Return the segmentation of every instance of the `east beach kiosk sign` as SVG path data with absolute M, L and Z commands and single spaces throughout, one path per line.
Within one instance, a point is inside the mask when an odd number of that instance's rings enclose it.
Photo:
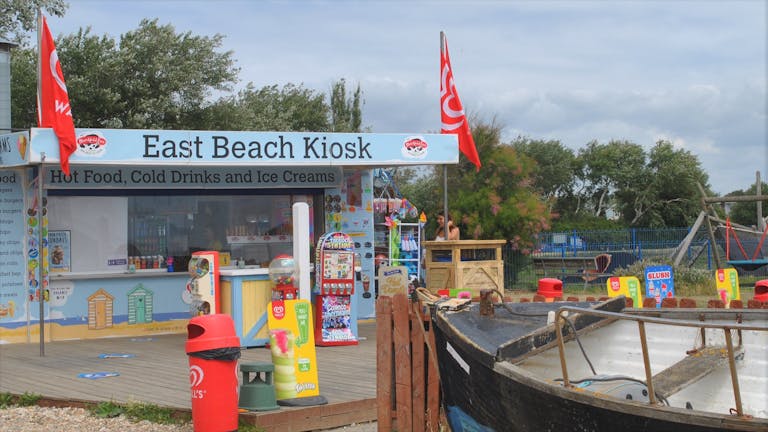
M 214 189 L 251 189 L 255 190 L 284 189 L 290 193 L 313 193 L 322 189 L 326 196 L 338 196 L 348 184 L 347 179 L 362 174 L 363 203 L 325 215 L 326 225 L 335 217 L 349 221 L 349 226 L 362 242 L 373 242 L 372 183 L 371 168 L 382 167 L 458 164 L 458 143 L 455 135 L 429 134 L 368 134 L 344 133 L 137 130 L 113 129 L 76 129 L 77 149 L 70 157 L 71 176 L 64 175 L 60 167 L 58 141 L 51 129 L 34 128 L 28 131 L 0 135 L 0 250 L 0 343 L 29 341 L 37 330 L 39 292 L 49 287 L 48 266 L 46 229 L 38 229 L 47 225 L 45 212 L 39 212 L 37 172 L 42 167 L 43 203 L 49 190 L 59 189 L 57 202 L 82 195 L 86 197 L 99 190 L 110 191 L 104 196 L 120 198 L 121 190 L 153 189 L 160 191 Z M 108 266 L 104 272 L 72 268 L 69 273 L 56 273 L 50 285 L 51 299 L 45 303 L 46 323 L 64 325 L 89 315 L 93 301 L 106 299 L 108 306 L 113 304 L 113 323 L 127 319 L 126 298 L 154 291 L 153 321 L 149 324 L 127 326 L 134 332 L 184 331 L 183 321 L 189 314 L 176 289 L 185 276 L 181 273 L 134 275 L 125 272 L 125 266 L 111 266 L 107 263 L 97 262 L 99 268 Z M 372 300 L 354 298 L 358 302 L 355 316 L 370 316 L 374 311 Z M 84 330 L 80 333 L 62 333 L 61 337 L 94 337 Z M 363 270 L 372 274 L 374 261 L 363 258 Z M 46 335 L 52 339 L 60 333 L 46 331 Z M 110 207 L 99 207 L 96 212 L 106 212 Z M 76 229 L 68 225 L 54 229 Z M 111 298 L 122 299 L 111 304 Z
M 28 163 L 35 165 L 45 161 L 47 168 L 44 183 L 46 188 L 159 188 L 272 188 L 331 187 L 339 185 L 342 179 L 341 167 L 369 168 L 384 166 L 455 164 L 459 161 L 456 135 L 437 135 L 269 132 L 162 131 L 101 129 L 97 130 L 77 130 L 77 150 L 70 158 L 73 175 L 67 176 L 51 162 L 58 162 L 58 143 L 51 129 L 32 129 Z

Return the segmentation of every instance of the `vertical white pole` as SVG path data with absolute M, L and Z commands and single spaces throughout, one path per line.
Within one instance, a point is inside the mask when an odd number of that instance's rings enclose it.
M 298 298 L 302 299 L 311 300 L 310 267 L 310 244 L 309 221 L 309 205 L 305 202 L 295 202 L 292 207 L 293 233 L 293 252 L 294 260 L 298 269 L 298 283 L 299 293 Z

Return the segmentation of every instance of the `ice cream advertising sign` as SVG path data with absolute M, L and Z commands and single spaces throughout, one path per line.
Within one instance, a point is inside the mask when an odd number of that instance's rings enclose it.
M 319 389 L 312 315 L 312 309 L 308 300 L 277 300 L 269 303 L 268 310 L 269 343 L 273 362 L 275 366 L 274 382 L 275 381 L 276 400 L 294 399 L 319 395 Z
M 716 272 L 716 287 L 719 297 L 728 308 L 731 300 L 740 300 L 740 296 L 738 276 L 737 270 L 733 268 L 729 268 L 725 269 L 718 269 Z
M 628 298 L 632 298 L 634 308 L 642 308 L 642 297 L 639 280 L 633 276 L 627 277 L 611 277 L 606 282 L 608 297 L 616 297 L 620 295 L 623 295 Z
M 670 298 L 674 297 L 674 287 L 673 270 L 671 266 L 663 265 L 665 266 L 654 266 L 646 267 L 645 270 L 646 296 L 648 297 L 655 298 L 657 308 L 661 307 L 662 300 L 665 298 Z

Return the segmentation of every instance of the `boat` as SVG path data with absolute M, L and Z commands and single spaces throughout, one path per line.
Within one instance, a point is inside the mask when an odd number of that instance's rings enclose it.
M 729 431 L 768 431 L 768 309 L 636 309 L 628 307 L 624 297 L 594 302 L 555 302 L 489 303 L 481 293 L 481 302 L 450 303 L 430 302 L 444 411 L 453 432 L 629 431 L 678 432 Z

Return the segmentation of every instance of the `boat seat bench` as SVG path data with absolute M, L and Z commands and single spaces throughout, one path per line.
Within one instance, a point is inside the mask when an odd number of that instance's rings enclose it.
M 715 370 L 728 366 L 728 354 L 726 346 L 713 346 L 711 347 L 706 347 L 688 355 L 680 361 L 653 376 L 653 380 L 654 392 L 661 397 L 666 398 L 676 393 L 687 386 L 697 381 Z M 737 355 L 742 351 L 736 347 L 734 355 Z

